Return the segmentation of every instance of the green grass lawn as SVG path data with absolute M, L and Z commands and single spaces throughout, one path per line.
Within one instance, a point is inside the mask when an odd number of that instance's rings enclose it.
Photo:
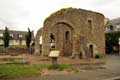
M 53 66 L 54 65 L 27 65 L 13 64 L 3 64 L 5 65 L 0 65 L 0 79 L 3 78 L 15 78 L 28 77 L 40 75 L 42 74 L 42 69 L 44 68 L 48 69 L 52 69 L 61 70 L 59 71 L 67 69 L 72 69 L 72 66 L 71 65 L 61 64 Z
M 41 67 L 35 66 L 21 65 L 8 64 L 10 65 L 5 64 L 7 65 L 0 65 L 0 78 L 16 78 L 25 77 L 29 77 L 37 75 L 40 75 L 41 73 L 40 69 L 41 71 Z

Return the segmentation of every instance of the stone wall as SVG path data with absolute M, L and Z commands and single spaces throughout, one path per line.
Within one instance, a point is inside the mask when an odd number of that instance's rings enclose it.
M 82 55 L 86 57 L 90 57 L 90 53 L 91 54 L 89 50 L 90 45 L 94 46 L 93 47 L 93 52 L 92 56 L 93 56 L 97 53 L 105 54 L 104 53 L 105 44 L 104 35 L 104 16 L 102 14 L 95 12 L 81 9 L 71 8 L 67 8 L 58 11 L 54 13 L 49 17 L 45 20 L 44 24 L 42 37 L 43 39 L 42 50 L 42 54 L 44 55 L 48 55 L 50 51 L 50 35 L 51 33 L 55 35 L 55 50 L 60 50 L 62 55 L 69 54 L 71 51 L 71 55 L 73 55 L 77 54 L 82 53 Z M 70 40 L 66 41 L 65 40 L 65 35 L 66 31 L 69 31 L 69 36 Z M 82 41 L 81 39 L 82 37 Z
M 40 36 L 42 36 L 42 28 L 40 28 L 37 32 L 35 39 L 35 54 L 39 54 L 37 55 L 41 54 L 41 49 L 40 40 Z
M 6 48 L 6 49 L 2 47 L 0 47 L 0 55 L 8 55 L 6 54 L 13 55 L 24 54 L 28 53 L 27 49 L 25 48 Z

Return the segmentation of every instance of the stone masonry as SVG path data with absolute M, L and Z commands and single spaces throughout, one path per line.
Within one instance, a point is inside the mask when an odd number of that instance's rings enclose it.
M 82 58 L 92 58 L 96 55 L 94 54 L 103 54 L 106 52 L 104 51 L 105 47 L 104 30 L 104 15 L 103 15 L 100 13 L 95 12 L 81 9 L 71 8 L 64 8 L 54 13 L 47 18 L 44 23 L 44 27 L 42 29 L 42 55 L 48 55 L 51 50 L 53 50 L 50 48 L 54 48 L 54 50 L 60 50 L 61 54 L 59 55 L 66 56 L 73 56 L 78 55 Z M 37 34 L 36 38 L 38 36 Z M 38 50 L 37 53 L 39 52 Z M 37 43 L 36 44 L 37 46 Z

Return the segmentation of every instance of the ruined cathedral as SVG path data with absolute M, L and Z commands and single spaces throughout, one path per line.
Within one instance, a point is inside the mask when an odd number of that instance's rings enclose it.
M 82 58 L 86 58 L 86 57 L 90 58 L 94 58 L 95 54 L 104 54 L 105 43 L 104 34 L 104 16 L 103 14 L 91 11 L 82 9 L 70 8 L 64 8 L 50 15 L 44 22 L 44 24 L 42 28 L 38 30 L 35 41 L 35 54 L 48 55 L 51 50 L 59 50 L 61 56 L 73 56 L 78 55 Z M 42 44 L 40 47 L 39 40 L 40 36 L 42 36 Z

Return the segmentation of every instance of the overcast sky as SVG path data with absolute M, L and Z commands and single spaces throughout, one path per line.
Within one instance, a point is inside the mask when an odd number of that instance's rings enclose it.
M 115 18 L 120 17 L 120 0 L 0 0 L 0 29 L 4 29 L 5 26 L 8 26 L 9 29 L 20 30 L 24 30 L 26 31 L 29 26 L 30 28 L 30 29 L 35 31 L 36 32 L 39 28 L 43 26 L 43 23 L 45 19 L 46 18 L 52 13 L 62 8 L 70 7 L 79 8 L 90 10 L 94 11 L 99 12 L 105 15 L 105 17 L 112 19 Z

